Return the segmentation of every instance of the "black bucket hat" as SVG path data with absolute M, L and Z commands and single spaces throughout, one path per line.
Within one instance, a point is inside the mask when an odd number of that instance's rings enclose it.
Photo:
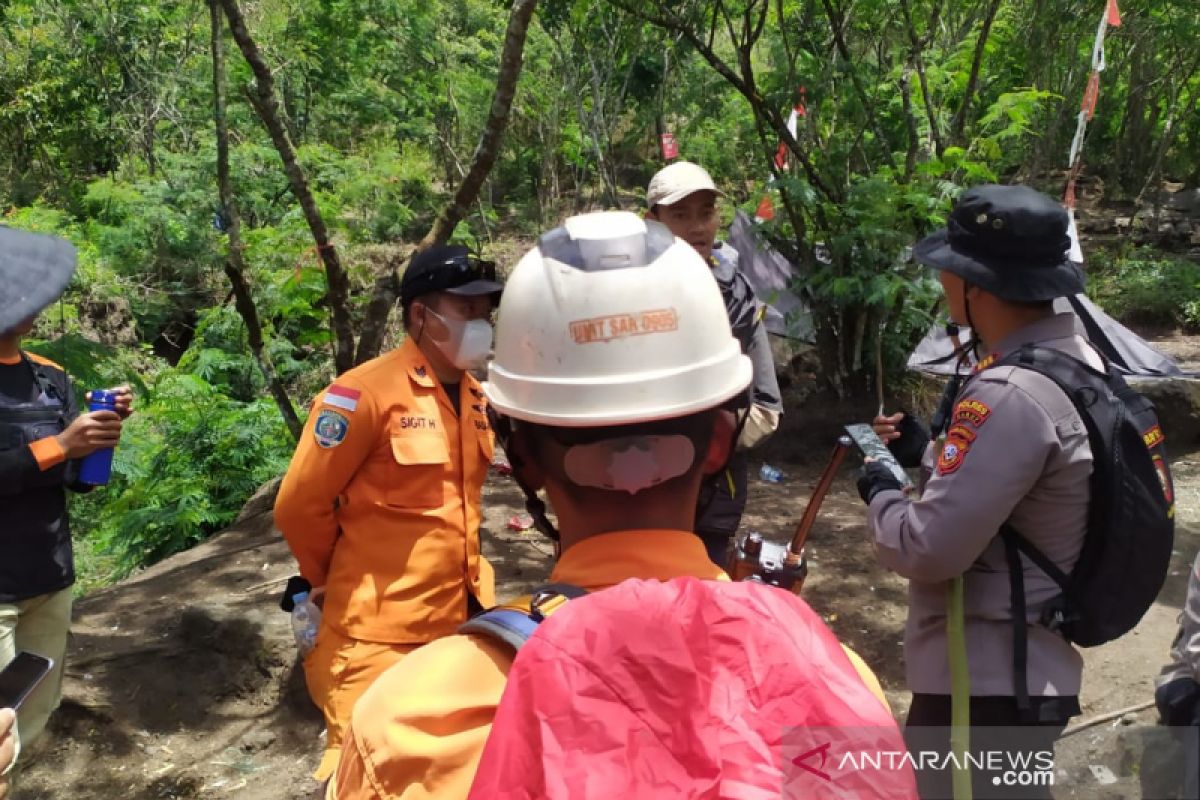
M 24 321 L 33 317 L 59 297 L 66 288 L 76 268 L 76 251 L 73 245 L 61 238 L 0 226 L 0 334 L 5 333 Z
M 496 268 L 494 262 L 480 260 L 471 255 L 465 246 L 436 245 L 414 256 L 401 278 L 400 293 L 402 306 L 406 306 L 416 297 L 432 292 L 442 291 L 463 296 L 499 295 L 504 287 L 496 279 Z
M 914 248 L 913 255 L 918 262 L 953 273 L 967 282 L 1003 299 L 1014 302 L 1040 302 L 1084 292 L 1085 279 L 1079 267 L 1068 259 L 1070 244 L 1068 214 L 1061 204 L 1036 190 L 1023 186 L 984 185 L 965 191 L 952 210 L 946 227 L 921 240 Z

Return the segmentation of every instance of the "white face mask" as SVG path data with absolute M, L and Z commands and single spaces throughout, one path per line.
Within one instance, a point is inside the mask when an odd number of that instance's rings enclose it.
M 449 338 L 445 341 L 433 340 L 446 358 L 459 369 L 466 370 L 481 366 L 486 360 L 492 349 L 493 331 L 492 327 L 486 320 L 480 319 L 466 320 L 448 319 L 426 307 L 426 312 L 437 318 L 448 330 Z

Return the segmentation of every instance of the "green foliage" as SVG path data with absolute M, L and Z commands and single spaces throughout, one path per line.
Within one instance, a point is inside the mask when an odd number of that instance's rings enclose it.
M 117 575 L 188 548 L 232 521 L 248 496 L 260 485 L 283 472 L 291 452 L 291 442 L 276 409 L 268 400 L 238 402 L 195 374 L 169 368 L 160 373 L 144 398 L 139 398 L 137 413 L 129 420 L 114 459 L 114 477 L 109 486 L 76 498 L 71 506 L 77 529 L 95 540 L 95 551 L 111 556 Z
M 1186 258 L 1169 256 L 1148 249 L 1131 249 L 1114 252 L 1098 250 L 1088 256 L 1088 294 L 1108 313 L 1122 322 L 1183 327 L 1192 331 L 1200 330 L 1200 263 Z

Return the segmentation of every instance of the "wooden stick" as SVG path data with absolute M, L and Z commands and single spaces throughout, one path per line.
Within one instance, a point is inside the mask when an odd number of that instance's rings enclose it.
M 1129 713 L 1133 713 L 1148 709 L 1156 705 L 1152 699 L 1144 702 L 1094 717 L 1083 721 L 1069 727 L 1060 735 L 1060 739 L 1081 731 L 1121 717 Z
M 287 582 L 291 576 L 285 576 L 251 586 L 245 588 L 241 590 L 241 594 L 249 594 L 262 589 L 278 585 Z

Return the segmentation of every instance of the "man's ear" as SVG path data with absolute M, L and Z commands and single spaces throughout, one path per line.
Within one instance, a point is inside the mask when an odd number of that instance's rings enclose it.
M 731 455 L 734 444 L 734 437 L 737 426 L 736 417 L 733 412 L 723 409 L 719 409 L 714 417 L 712 434 L 704 460 L 702 471 L 704 475 L 714 474 L 726 465 Z

